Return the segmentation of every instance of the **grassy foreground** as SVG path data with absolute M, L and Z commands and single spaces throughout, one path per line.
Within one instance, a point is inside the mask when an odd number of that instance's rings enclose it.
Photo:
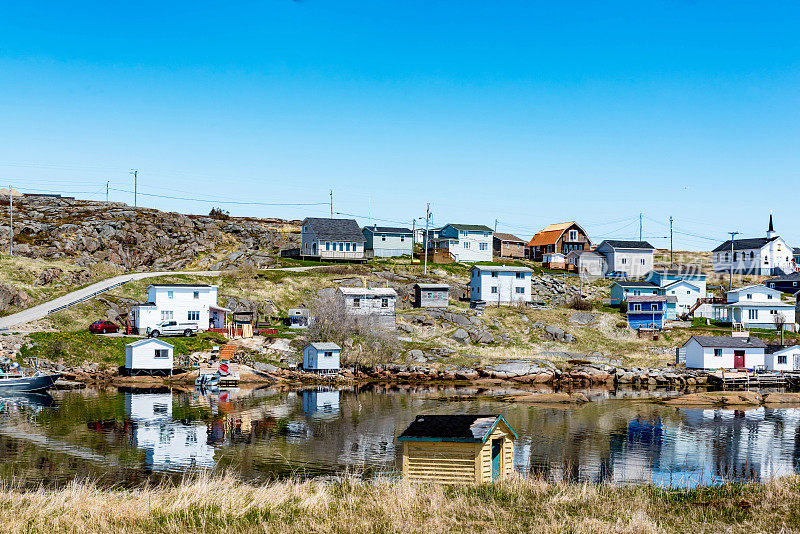
M 694 490 L 662 490 L 651 487 L 619 487 L 599 485 L 561 485 L 538 481 L 513 480 L 473 487 L 447 487 L 385 482 L 365 483 L 353 480 L 328 484 L 320 482 L 277 482 L 260 486 L 242 484 L 230 478 L 212 478 L 190 481 L 177 486 L 112 491 L 80 482 L 58 490 L 24 491 L 6 488 L 0 489 L 0 532 L 165 532 L 569 532 L 597 534 L 607 532 L 651 533 L 668 532 L 800 532 L 800 477 L 788 477 L 763 484 L 727 485 Z

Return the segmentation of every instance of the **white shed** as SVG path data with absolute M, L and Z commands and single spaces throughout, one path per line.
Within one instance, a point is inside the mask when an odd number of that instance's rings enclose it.
M 766 344 L 760 339 L 753 337 L 692 336 L 683 346 L 686 356 L 686 367 L 698 369 L 752 369 L 765 365 L 765 354 Z
M 777 345 L 775 346 L 768 346 L 765 352 L 765 360 L 764 365 L 765 369 L 775 371 L 785 371 L 787 372 L 800 371 L 800 345 L 790 346 L 783 346 Z
M 338 372 L 340 368 L 340 359 L 341 347 L 334 343 L 317 342 L 308 344 L 303 351 L 303 370 L 306 371 L 324 374 Z
M 151 375 L 156 374 L 171 374 L 174 362 L 174 356 L 173 345 L 159 339 L 153 338 L 147 338 L 130 343 L 126 345 L 125 371 L 130 375 L 147 374 Z

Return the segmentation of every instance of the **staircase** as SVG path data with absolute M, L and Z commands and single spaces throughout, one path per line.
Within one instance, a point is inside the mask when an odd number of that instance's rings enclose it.
M 705 298 L 698 299 L 695 303 L 683 316 L 687 318 L 693 316 L 695 311 L 703 304 L 721 304 L 725 303 L 725 299 L 721 297 L 711 297 Z
M 220 360 L 224 359 L 230 361 L 234 355 L 236 347 L 234 343 L 227 343 L 220 351 L 218 358 Z

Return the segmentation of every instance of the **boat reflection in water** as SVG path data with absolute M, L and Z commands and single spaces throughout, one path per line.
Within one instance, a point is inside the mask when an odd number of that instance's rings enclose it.
M 173 410 L 172 393 L 133 393 L 125 392 L 125 411 L 132 424 L 130 436 L 131 445 L 145 451 L 145 466 L 155 471 L 172 471 L 196 468 L 213 468 L 215 464 L 215 449 L 207 443 L 209 432 L 208 425 L 202 422 L 181 423 L 173 420 Z

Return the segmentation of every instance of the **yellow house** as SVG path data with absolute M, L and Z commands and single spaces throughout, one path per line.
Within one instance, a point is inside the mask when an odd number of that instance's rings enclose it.
M 403 444 L 402 472 L 405 478 L 415 481 L 424 481 L 454 484 L 486 482 L 513 474 L 514 452 L 513 444 L 518 436 L 501 415 L 419 415 L 397 439 Z

